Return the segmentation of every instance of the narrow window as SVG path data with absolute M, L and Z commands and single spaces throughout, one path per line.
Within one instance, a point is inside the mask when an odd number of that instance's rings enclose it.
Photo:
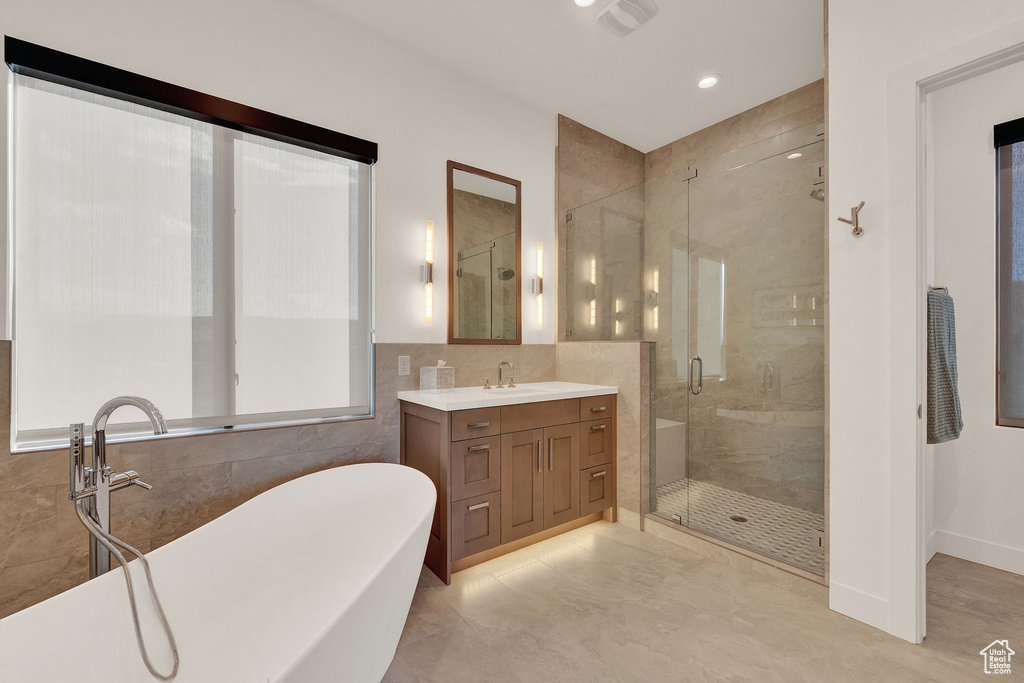
M 997 299 L 997 425 L 1024 427 L 1024 118 L 995 126 L 995 140 L 997 160 Z

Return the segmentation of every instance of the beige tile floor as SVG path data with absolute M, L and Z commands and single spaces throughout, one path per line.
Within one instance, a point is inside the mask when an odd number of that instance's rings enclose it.
M 996 583 L 1004 596 L 1013 590 L 1004 580 L 1015 575 L 977 577 L 949 557 L 932 560 L 939 571 L 930 583 L 933 596 L 953 596 L 931 611 L 945 626 L 928 624 L 933 636 L 918 647 L 828 610 L 826 588 L 775 570 L 751 571 L 723 564 L 648 534 L 602 521 L 456 574 L 449 588 L 424 571 L 395 660 L 384 680 L 390 683 L 418 682 L 659 681 L 949 681 L 984 679 L 978 650 L 988 644 L 991 621 L 971 614 L 972 603 L 960 594 L 965 587 L 989 592 Z M 1019 610 L 1006 613 L 1007 625 L 1022 617 Z M 1001 593 L 994 591 L 988 608 L 999 607 Z M 1009 626 L 995 634 L 1015 640 Z M 1017 605 L 1024 601 L 1017 583 Z M 965 632 L 965 613 L 973 620 Z

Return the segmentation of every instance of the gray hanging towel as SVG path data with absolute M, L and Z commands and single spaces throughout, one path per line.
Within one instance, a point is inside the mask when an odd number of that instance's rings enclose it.
M 927 443 L 936 444 L 958 438 L 963 427 L 961 408 L 958 392 L 958 382 L 954 306 L 952 298 L 946 292 L 939 290 L 930 290 L 927 296 L 928 321 L 927 398 Z

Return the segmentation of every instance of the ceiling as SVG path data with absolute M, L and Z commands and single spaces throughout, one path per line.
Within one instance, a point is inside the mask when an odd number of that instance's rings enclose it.
M 823 1 L 815 0 L 656 0 L 660 12 L 632 35 L 619 39 L 593 20 L 609 0 L 599 0 L 584 9 L 566 0 L 299 0 L 364 26 L 444 67 L 549 112 L 563 114 L 638 149 L 646 152 L 823 77 Z M 699 90 L 696 82 L 707 73 L 722 73 L 723 81 L 713 89 Z

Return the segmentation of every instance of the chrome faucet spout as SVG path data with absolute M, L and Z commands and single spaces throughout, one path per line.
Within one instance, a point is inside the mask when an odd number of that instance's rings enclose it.
M 501 361 L 498 366 L 498 389 L 504 388 L 503 381 L 503 367 L 507 366 L 510 372 L 514 372 L 514 367 L 512 363 L 507 361 Z
M 164 434 L 168 432 L 165 420 L 160 410 L 148 399 L 134 396 L 120 396 L 110 400 L 101 406 L 93 421 L 92 459 L 91 466 L 85 472 L 84 485 L 95 487 L 96 492 L 88 503 L 88 511 L 102 530 L 109 532 L 109 504 L 111 492 L 132 484 L 146 487 L 137 479 L 138 475 L 132 472 L 130 477 L 115 474 L 107 464 L 105 428 L 111 415 L 119 408 L 125 406 L 136 407 L 144 413 L 152 424 L 154 434 Z M 110 567 L 110 552 L 94 537 L 90 544 L 90 576 L 93 578 L 108 571 Z
M 98 411 L 93 422 L 93 431 L 94 435 L 99 431 L 104 431 L 111 415 L 118 408 L 124 406 L 132 406 L 141 410 L 151 422 L 155 434 L 166 434 L 168 430 L 161 412 L 152 402 L 144 398 L 132 396 L 120 396 L 106 402 Z

